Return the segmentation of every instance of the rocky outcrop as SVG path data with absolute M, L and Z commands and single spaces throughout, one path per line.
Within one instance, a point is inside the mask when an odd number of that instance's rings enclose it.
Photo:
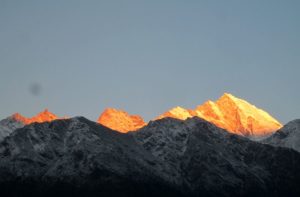
M 269 137 L 263 140 L 262 142 L 268 144 L 275 146 L 277 146 L 291 148 L 299 152 L 300 152 L 300 119 L 296 119 L 288 123 L 282 128 Z

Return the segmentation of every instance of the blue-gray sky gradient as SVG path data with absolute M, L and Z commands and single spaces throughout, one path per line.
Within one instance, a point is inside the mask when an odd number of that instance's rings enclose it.
M 140 114 L 148 120 L 172 107 L 179 105 L 188 108 L 193 108 L 209 99 L 215 100 L 225 92 L 229 92 L 248 101 L 269 112 L 283 123 L 296 118 L 300 118 L 299 92 L 300 54 L 300 1 L 253 0 L 249 1 L 233 0 L 225 1 L 103 1 L 18 1 L 0 0 L 0 120 L 15 112 L 19 112 L 27 116 L 31 116 L 47 107 L 51 111 L 57 114 L 71 116 L 82 115 L 95 121 L 105 107 L 114 107 L 123 109 L 131 113 Z

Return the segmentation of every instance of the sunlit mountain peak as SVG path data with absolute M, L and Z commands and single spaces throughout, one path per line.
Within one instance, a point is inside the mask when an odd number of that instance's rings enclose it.
M 47 109 L 45 109 L 45 110 L 39 113 L 35 116 L 29 119 L 31 123 L 36 122 L 40 123 L 43 122 L 50 122 L 54 120 L 59 119 L 56 115 L 52 113 Z
M 179 107 L 174 108 L 162 114 L 159 118 L 170 117 L 179 119 L 184 120 L 188 118 L 193 116 L 197 116 L 211 122 L 219 127 L 223 128 L 233 133 L 245 136 L 265 136 L 270 134 L 282 127 L 281 123 L 280 123 L 268 113 L 260 109 L 246 101 L 235 96 L 229 93 L 225 93 L 215 102 L 209 100 L 201 105 L 197 106 L 195 110 L 189 110 Z
M 182 120 L 184 120 L 193 116 L 193 114 L 191 110 L 188 110 L 183 108 L 179 106 L 175 107 L 164 113 L 156 118 L 156 119 L 160 119 L 168 117 L 174 118 Z
M 126 133 L 130 131 L 134 131 L 146 125 L 144 121 L 141 116 L 135 115 L 131 115 L 126 112 L 125 111 L 112 108 L 108 108 L 104 110 L 104 111 L 99 117 L 97 122 L 107 127 L 120 132 L 125 133 Z
M 256 107 L 245 100 L 239 98 L 229 93 L 225 93 L 216 101 L 209 100 L 198 106 L 193 110 L 184 108 L 179 106 L 173 108 L 154 119 L 160 119 L 168 117 L 184 120 L 196 116 L 204 119 L 232 133 L 233 133 L 245 136 L 255 137 L 266 136 L 280 129 L 283 126 L 278 121 L 265 111 Z M 124 133 L 131 131 L 135 131 L 146 125 L 142 117 L 138 115 L 131 115 L 126 112 L 125 111 L 113 108 L 107 108 L 100 116 L 97 122 L 114 130 Z M 24 124 L 29 124 L 35 122 L 39 123 L 52 121 L 58 119 L 65 119 L 63 118 L 59 118 L 47 109 L 30 118 L 25 117 L 18 113 L 14 114 L 12 118 Z
M 36 122 L 39 123 L 46 122 L 50 122 L 57 119 L 62 119 L 56 116 L 56 115 L 52 113 L 47 109 L 45 109 L 45 110 L 37 114 L 37 115 L 30 118 L 28 118 L 24 116 L 19 113 L 16 113 L 12 115 L 12 118 L 20 122 L 21 122 L 26 125 L 29 124 Z

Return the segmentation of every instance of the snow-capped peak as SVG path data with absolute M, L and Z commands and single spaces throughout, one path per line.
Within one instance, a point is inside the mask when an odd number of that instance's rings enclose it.
M 262 110 L 242 99 L 236 97 L 229 93 L 225 93 L 215 102 L 209 100 L 202 105 L 198 106 L 194 110 L 190 110 L 179 107 L 174 108 L 162 114 L 159 118 L 170 117 L 179 119 L 184 120 L 193 116 L 197 116 L 206 120 L 216 125 L 233 133 L 245 136 L 264 136 L 269 135 L 282 127 L 282 126 L 279 122 L 266 112 Z
M 135 115 L 131 115 L 126 112 L 125 111 L 112 108 L 108 108 L 104 110 L 104 111 L 99 117 L 97 122 L 107 127 L 120 132 L 125 133 L 129 132 L 130 131 L 134 131 L 146 125 L 145 124 L 145 123 L 141 116 Z

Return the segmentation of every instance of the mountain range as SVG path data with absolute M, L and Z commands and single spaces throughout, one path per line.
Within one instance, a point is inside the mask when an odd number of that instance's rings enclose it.
M 23 116 L 19 113 L 16 113 L 0 121 L 0 141 L 1 141 L 7 136 L 11 134 L 15 129 L 25 127 L 23 126 L 28 125 L 34 123 L 50 122 L 57 119 L 61 119 L 54 114 L 48 111 L 48 109 L 45 109 L 45 110 L 30 118 Z
M 178 106 L 167 111 L 155 118 L 154 120 L 169 117 L 182 120 L 193 117 L 199 117 L 208 121 L 232 133 L 248 137 L 262 137 L 270 135 L 282 127 L 282 124 L 266 112 L 258 108 L 244 100 L 236 97 L 228 93 L 223 94 L 216 102 L 210 100 L 201 105 L 197 106 L 194 110 L 190 109 L 185 109 Z M 112 108 L 107 108 L 99 117 L 97 121 L 99 123 L 114 130 L 124 133 L 137 130 L 147 125 L 147 124 L 140 115 L 131 115 L 124 111 Z M 10 131 L 15 129 L 19 125 L 23 126 L 35 122 L 45 122 L 55 120 L 59 118 L 54 114 L 50 112 L 47 109 L 31 118 L 27 118 L 18 113 L 16 113 L 4 120 L 4 122 L 0 122 L 1 130 L 5 130 L 4 134 L 0 132 L 0 141 L 2 136 L 5 136 Z M 14 125 L 9 123 L 18 122 Z M 12 129 L 9 129 L 11 125 Z
M 182 120 L 193 117 L 200 117 L 232 133 L 248 137 L 262 137 L 270 135 L 282 127 L 282 124 L 266 112 L 243 100 L 228 93 L 223 94 L 216 102 L 210 100 L 201 105 L 198 106 L 194 109 L 186 109 L 178 106 L 167 111 L 160 115 L 154 119 L 159 119 L 169 117 Z M 125 111 L 109 108 L 102 113 L 98 120 L 99 123 L 115 130 L 122 132 L 135 131 L 146 125 L 141 116 L 135 115 L 130 115 Z
M 27 118 L 17 113 L 0 122 L 0 196 L 180 196 L 300 196 L 300 120 L 294 120 L 283 126 L 266 112 L 230 94 L 225 94 L 215 102 L 208 101 L 192 110 L 176 107 L 166 112 L 147 123 L 138 115 L 131 115 L 124 111 L 111 108 L 106 109 L 95 123 L 83 117 L 66 118 L 57 116 L 46 110 L 31 118 Z M 257 141 L 253 141 L 253 137 L 264 137 Z
M 196 116 L 204 119 L 216 125 L 221 128 L 225 129 L 229 132 L 244 136 L 254 137 L 267 136 L 273 133 L 277 130 L 282 127 L 281 123 L 280 123 L 266 112 L 258 108 L 251 104 L 246 101 L 236 97 L 228 93 L 223 94 L 216 102 L 210 100 L 201 105 L 197 106 L 194 110 L 188 110 L 180 107 L 176 107 L 166 112 L 158 117 L 158 119 L 168 117 L 184 120 L 188 118 Z

